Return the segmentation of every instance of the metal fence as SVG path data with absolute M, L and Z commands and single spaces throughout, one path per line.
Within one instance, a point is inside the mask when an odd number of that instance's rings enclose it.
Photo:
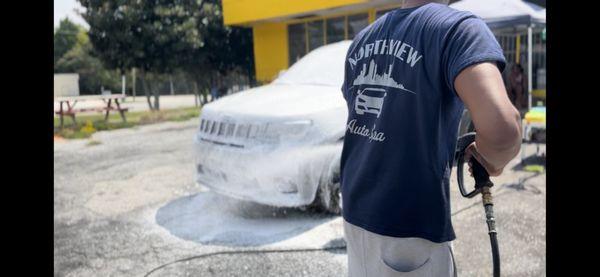
M 498 32 L 495 36 L 502 48 L 507 62 L 506 70 L 504 70 L 503 75 L 505 81 L 507 80 L 513 66 L 517 63 L 521 64 L 525 70 L 526 75 L 527 73 L 528 60 L 527 57 L 528 50 L 527 48 L 527 32 L 519 33 L 509 33 L 506 31 L 502 32 Z M 534 90 L 546 88 L 546 41 L 543 34 L 543 28 L 538 28 L 533 30 L 532 51 L 532 86 Z

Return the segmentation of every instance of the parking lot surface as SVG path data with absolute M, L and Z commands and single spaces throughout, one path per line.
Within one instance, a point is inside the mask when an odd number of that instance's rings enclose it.
M 93 134 L 91 139 L 100 143 L 91 143 L 87 140 L 57 141 L 54 145 L 54 276 L 347 276 L 342 218 L 298 209 L 269 207 L 223 197 L 195 184 L 192 145 L 199 121 L 195 119 L 185 122 L 170 122 Z M 495 210 L 502 263 L 503 276 L 545 276 L 546 174 L 521 171 L 516 158 L 506 169 L 502 176 L 494 179 Z M 479 197 L 468 199 L 460 197 L 453 172 L 451 188 L 452 193 L 453 223 L 458 238 L 453 243 L 460 276 L 491 276 L 491 254 L 484 213 Z M 535 147 L 530 144 L 526 153 L 535 154 Z

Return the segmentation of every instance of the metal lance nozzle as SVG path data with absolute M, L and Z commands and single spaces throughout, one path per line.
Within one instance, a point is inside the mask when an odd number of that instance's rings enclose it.
M 490 191 L 490 187 L 485 186 L 487 187 L 483 187 L 481 191 L 482 195 L 482 200 L 486 215 L 486 220 L 488 227 L 489 232 L 492 233 L 496 233 L 495 224 L 495 220 L 493 210 L 493 199 Z

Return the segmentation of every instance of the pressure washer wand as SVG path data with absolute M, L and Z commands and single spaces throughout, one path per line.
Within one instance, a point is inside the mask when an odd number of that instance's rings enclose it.
M 482 194 L 482 200 L 486 216 L 486 221 L 491 244 L 493 264 L 493 277 L 500 277 L 500 259 L 497 238 L 497 232 L 495 226 L 495 221 L 493 209 L 493 200 L 490 188 L 494 185 L 489 179 L 489 175 L 483 166 L 475 159 L 471 157 L 472 171 L 475 182 L 475 189 L 470 192 L 466 192 L 463 181 L 464 154 L 468 146 L 475 141 L 475 132 L 471 132 L 459 137 L 457 145 L 457 178 L 460 191 L 463 197 L 471 198 L 480 193 Z

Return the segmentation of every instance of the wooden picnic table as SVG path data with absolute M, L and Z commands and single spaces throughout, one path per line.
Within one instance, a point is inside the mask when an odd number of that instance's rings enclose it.
M 121 108 L 119 101 L 120 99 L 124 99 L 127 95 L 119 94 L 109 94 L 105 95 L 91 95 L 77 96 L 59 97 L 55 97 L 55 102 L 60 102 L 60 109 L 54 113 L 59 114 L 60 120 L 60 127 L 63 128 L 64 122 L 64 116 L 66 115 L 71 117 L 74 123 L 76 123 L 75 115 L 79 112 L 96 111 L 101 112 L 105 112 L 105 116 L 104 120 L 107 121 L 109 114 L 111 110 L 115 110 L 119 112 L 123 122 L 126 122 L 125 112 L 128 111 L 128 108 Z M 106 105 L 101 107 L 89 108 L 84 108 L 76 109 L 75 106 L 78 101 L 98 100 L 99 99 L 103 100 Z M 117 107 L 112 106 L 113 100 L 116 106 Z M 65 110 L 64 105 L 67 105 Z

